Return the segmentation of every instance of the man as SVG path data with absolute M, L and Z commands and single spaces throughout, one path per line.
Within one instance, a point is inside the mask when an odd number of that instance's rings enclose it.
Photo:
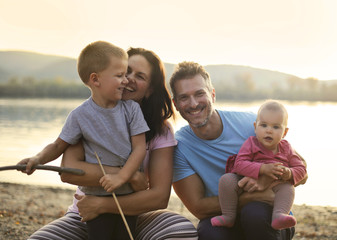
M 218 198 L 218 180 L 225 172 L 225 168 L 228 157 L 238 152 L 243 142 L 250 136 L 254 135 L 254 128 L 253 124 L 256 119 L 255 113 L 220 111 L 214 109 L 215 93 L 209 75 L 201 65 L 191 62 L 183 62 L 178 65 L 170 80 L 170 85 L 172 90 L 174 105 L 181 115 L 190 124 L 180 129 L 176 134 L 178 145 L 175 151 L 173 188 L 190 212 L 200 220 L 198 227 L 199 239 L 226 239 L 247 239 L 268 240 L 279 239 L 286 240 L 291 239 L 294 234 L 294 228 L 280 231 L 275 230 L 270 226 L 272 209 L 270 204 L 260 201 L 250 202 L 243 207 L 233 228 L 213 227 L 210 222 L 211 217 L 221 214 Z M 246 191 L 262 190 L 272 183 L 267 181 L 259 182 L 245 177 L 239 184 Z M 256 199 L 267 199 L 272 202 L 272 193 L 269 187 L 266 191 L 255 192 L 250 196 Z

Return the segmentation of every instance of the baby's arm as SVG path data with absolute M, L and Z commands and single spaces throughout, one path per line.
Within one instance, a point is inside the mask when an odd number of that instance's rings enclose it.
M 259 175 L 265 175 L 271 177 L 271 178 L 276 180 L 280 178 L 284 179 L 283 178 L 283 176 L 285 169 L 286 168 L 282 166 L 282 163 L 278 162 L 274 163 L 262 164 L 259 171 Z M 289 178 L 288 176 L 287 181 Z
M 66 149 L 69 145 L 68 143 L 64 141 L 60 138 L 57 138 L 54 142 L 48 145 L 40 152 L 34 156 L 29 158 L 26 158 L 20 161 L 18 164 L 27 164 L 26 168 L 23 172 L 28 174 L 28 175 L 32 174 L 35 170 L 33 169 L 36 165 L 40 164 L 44 164 L 54 160 L 58 158 Z
M 287 170 L 289 173 L 289 177 L 288 179 L 284 179 L 282 180 L 287 180 L 289 181 L 296 186 L 301 183 L 304 179 L 304 184 L 307 178 L 306 163 L 302 157 L 298 154 L 290 147 L 289 160 L 289 168 L 284 169 Z
M 119 187 L 130 180 L 130 179 L 138 169 L 140 165 L 145 157 L 146 152 L 146 148 L 145 133 L 144 133 L 131 137 L 132 151 L 126 163 L 120 171 L 116 174 L 108 174 L 104 176 L 100 179 L 100 183 L 104 189 L 108 192 L 112 192 Z
M 259 177 L 259 170 L 261 167 L 262 163 L 256 162 L 254 160 L 254 153 L 253 148 L 254 142 L 253 144 L 253 139 L 250 137 L 244 142 L 239 151 L 235 160 L 234 166 L 232 172 L 233 172 L 240 175 L 256 179 L 260 178 Z

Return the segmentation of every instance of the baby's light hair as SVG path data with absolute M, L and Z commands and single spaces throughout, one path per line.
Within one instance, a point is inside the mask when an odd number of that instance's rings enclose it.
M 87 84 L 91 74 L 100 72 L 104 70 L 110 65 L 111 57 L 115 57 L 121 59 L 128 59 L 127 53 L 123 49 L 112 44 L 108 42 L 102 41 L 97 41 L 87 45 L 81 52 L 78 58 L 77 68 L 80 77 L 84 84 Z
M 271 100 L 266 100 L 260 107 L 257 114 L 257 120 L 259 119 L 260 115 L 263 110 L 277 111 L 281 111 L 283 114 L 283 121 L 285 125 L 285 127 L 287 127 L 288 119 L 288 113 L 286 109 L 282 103 L 276 100 L 269 99 Z

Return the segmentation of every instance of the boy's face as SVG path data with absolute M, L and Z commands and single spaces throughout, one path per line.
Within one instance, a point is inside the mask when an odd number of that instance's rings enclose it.
M 97 88 L 97 97 L 100 98 L 100 102 L 103 102 L 104 107 L 112 107 L 116 105 L 119 100 L 121 100 L 124 89 L 128 82 L 126 75 L 128 64 L 127 59 L 123 59 L 115 57 L 111 57 L 110 63 L 108 67 L 104 70 L 98 73 L 97 74 L 97 82 L 94 84 Z
M 266 148 L 272 151 L 277 151 L 278 144 L 281 140 L 286 134 L 288 130 L 284 123 L 284 115 L 282 111 L 262 110 L 259 115 L 257 120 L 254 124 L 256 136 L 259 142 Z

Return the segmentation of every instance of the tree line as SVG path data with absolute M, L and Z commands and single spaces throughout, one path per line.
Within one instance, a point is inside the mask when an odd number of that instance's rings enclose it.
M 294 79 L 288 79 L 286 86 L 281 87 L 276 84 L 264 89 L 256 87 L 255 83 L 249 78 L 235 80 L 236 85 L 231 85 L 219 82 L 214 84 L 214 88 L 216 89 L 216 95 L 218 100 L 246 101 L 268 99 L 272 98 L 275 99 L 295 101 L 337 101 L 337 84 L 327 84 L 323 81 L 319 81 L 313 78 L 299 80 L 298 78 Z M 61 78 L 38 80 L 32 77 L 28 77 L 20 78 L 16 77 L 10 79 L 6 82 L 0 84 L 0 97 L 13 98 L 88 98 L 90 95 L 90 91 L 83 83 L 74 81 L 66 81 Z

